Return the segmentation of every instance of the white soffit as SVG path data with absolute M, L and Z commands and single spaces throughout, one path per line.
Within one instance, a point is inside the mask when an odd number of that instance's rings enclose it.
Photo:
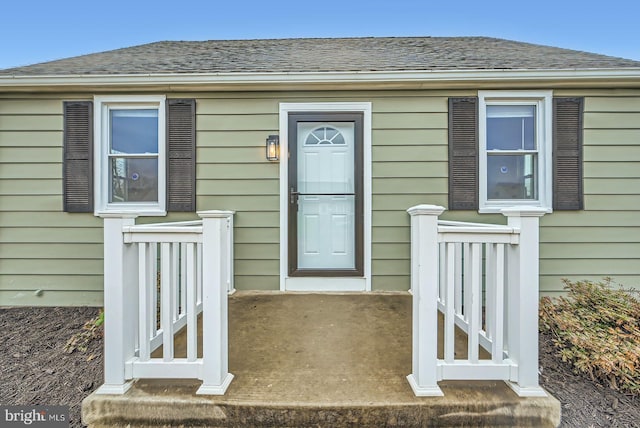
M 240 87 L 283 87 L 315 85 L 347 86 L 398 87 L 473 87 L 480 83 L 490 84 L 498 82 L 514 84 L 553 83 L 560 86 L 619 87 L 640 87 L 640 67 L 619 69 L 518 70 L 474 70 L 426 71 L 364 72 L 282 73 L 256 73 L 164 74 L 96 75 L 0 76 L 0 89 L 8 91 L 12 89 L 37 88 L 52 90 L 61 87 L 71 87 L 86 88 L 92 87 L 107 88 L 112 87 L 165 88 L 214 87 L 220 89 L 226 87 L 236 89 Z

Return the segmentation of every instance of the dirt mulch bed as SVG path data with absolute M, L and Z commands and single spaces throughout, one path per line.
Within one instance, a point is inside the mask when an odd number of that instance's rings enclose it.
M 98 308 L 0 308 L 0 404 L 7 405 L 70 405 L 71 427 L 81 427 L 80 417 L 81 401 L 101 384 L 103 375 L 102 340 L 92 341 L 85 353 L 66 354 L 63 348 L 68 339 L 82 329 L 85 322 L 97 316 Z M 569 367 L 558 358 L 548 336 L 540 335 L 540 346 L 541 384 L 562 403 L 562 427 L 640 427 L 640 397 L 633 398 L 597 384 L 582 376 L 574 374 Z
M 562 422 L 561 427 L 581 428 L 600 427 L 640 427 L 640 397 L 629 396 L 592 381 L 583 375 L 573 373 L 571 367 L 557 356 L 557 349 L 553 346 L 550 334 L 540 334 L 540 340 L 539 357 L 541 373 L 540 380 L 542 386 L 561 402 L 562 408 Z
M 75 352 L 71 354 L 65 353 L 63 348 L 68 339 L 81 330 L 85 322 L 97 316 L 99 312 L 99 308 L 4 308 L 0 309 L 0 404 L 7 405 L 70 405 L 70 426 L 81 427 L 80 417 L 81 401 L 103 383 L 103 373 L 102 340 L 91 341 L 85 353 Z

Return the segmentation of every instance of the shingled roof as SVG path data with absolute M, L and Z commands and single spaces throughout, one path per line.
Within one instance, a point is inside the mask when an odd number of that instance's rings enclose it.
M 640 62 L 591 53 L 486 37 L 386 37 L 382 38 L 315 38 L 247 40 L 179 41 L 164 41 L 21 67 L 0 70 L 0 76 L 102 75 L 242 73 L 353 72 L 363 71 L 370 72 L 461 70 L 571 70 L 640 68 Z

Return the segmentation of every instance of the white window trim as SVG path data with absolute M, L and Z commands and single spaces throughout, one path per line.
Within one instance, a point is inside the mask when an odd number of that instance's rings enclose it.
M 552 105 L 553 95 L 552 91 L 478 91 L 479 105 L 478 120 L 479 140 L 479 213 L 499 213 L 502 208 L 514 206 L 532 206 L 545 208 L 548 213 L 552 212 Z M 510 200 L 496 201 L 487 199 L 487 152 L 486 129 L 486 105 L 515 105 L 536 105 L 536 130 L 538 153 L 538 200 Z
M 165 127 L 166 122 L 165 105 L 166 97 L 162 95 L 127 96 L 94 96 L 94 192 L 95 214 L 97 216 L 107 213 L 114 213 L 133 214 L 149 216 L 166 216 L 166 148 Z M 129 203 L 108 203 L 109 185 L 108 166 L 109 132 L 108 111 L 114 108 L 127 108 L 158 109 L 158 203 L 135 202 Z
M 329 292 L 372 291 L 371 242 L 372 195 L 371 191 L 372 129 L 372 102 L 321 102 L 319 103 L 280 103 L 279 107 L 280 158 L 280 291 L 320 291 Z M 288 127 L 289 113 L 296 112 L 363 112 L 363 198 L 364 234 L 363 251 L 364 273 L 363 277 L 300 277 L 292 278 L 288 276 L 288 144 Z

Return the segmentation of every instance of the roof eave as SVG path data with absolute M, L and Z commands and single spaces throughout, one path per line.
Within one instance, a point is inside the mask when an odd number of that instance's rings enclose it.
M 168 90 L 248 90 L 329 88 L 333 89 L 348 88 L 392 88 L 396 89 L 465 88 L 492 87 L 498 86 L 507 88 L 552 86 L 557 87 L 581 87 L 598 88 L 627 87 L 640 88 L 640 68 L 621 68 L 617 69 L 548 69 L 456 70 L 398 71 L 317 72 L 205 73 L 77 75 L 44 75 L 36 76 L 14 75 L 0 76 L 0 92 L 80 90 L 109 90 L 132 89 L 143 91 Z

